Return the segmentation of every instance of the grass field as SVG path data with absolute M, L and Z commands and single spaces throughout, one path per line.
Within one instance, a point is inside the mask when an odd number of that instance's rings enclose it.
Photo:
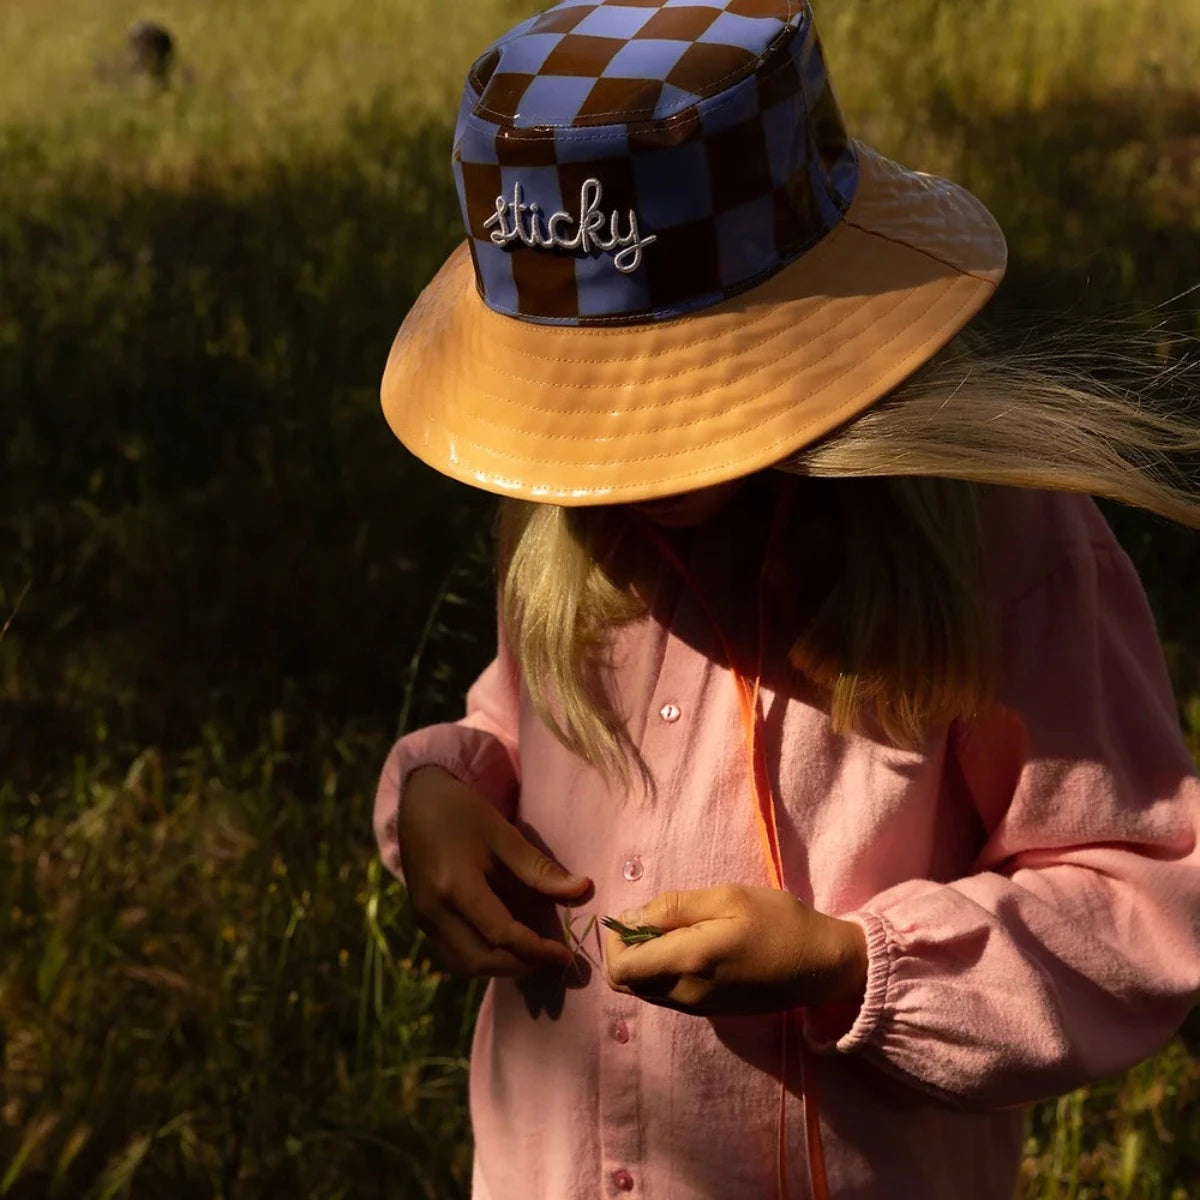
M 488 651 L 487 503 L 414 464 L 392 441 L 377 410 L 376 385 L 393 331 L 419 287 L 458 237 L 448 166 L 450 117 L 470 58 L 528 8 L 489 0 L 452 11 L 430 0 L 355 5 L 346 0 L 160 0 L 152 13 L 127 0 L 6 0 L 0 25 L 0 396 L 0 1197 L 445 1198 L 464 1195 L 470 1154 L 464 1104 L 466 1055 L 477 992 L 436 972 L 374 858 L 368 816 L 377 768 L 395 731 L 453 715 Z M 855 132 L 900 160 L 960 178 L 988 201 L 1009 231 L 1014 266 L 988 320 L 1001 331 L 1065 320 L 1196 329 L 1196 301 L 1167 302 L 1200 280 L 1200 7 L 1185 0 L 819 1 L 834 81 Z M 1200 1186 L 1200 1023 L 1129 1075 L 1041 1106 L 1030 1117 L 1024 1199 L 1191 1200 Z M 1130 513 L 1111 513 L 1155 604 L 1194 751 L 1200 751 L 1200 539 Z M 125 26 L 151 14 L 177 35 L 181 70 L 165 90 L 129 78 L 120 65 Z

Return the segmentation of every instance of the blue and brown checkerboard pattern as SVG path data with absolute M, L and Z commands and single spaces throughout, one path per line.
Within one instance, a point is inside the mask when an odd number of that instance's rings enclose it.
M 478 282 L 485 301 L 500 313 L 564 325 L 664 320 L 719 302 L 769 275 L 804 252 L 837 224 L 852 199 L 857 181 L 856 157 L 833 92 L 808 4 L 795 0 L 619 0 L 580 3 L 568 0 L 519 25 L 479 58 L 468 77 L 456 133 L 454 168 Z M 636 212 L 642 236 L 655 235 L 636 272 L 620 273 L 609 254 L 493 243 L 484 222 L 495 215 L 497 196 L 512 197 L 515 182 L 543 213 L 578 212 L 581 187 L 589 177 L 601 182 L 603 211 Z

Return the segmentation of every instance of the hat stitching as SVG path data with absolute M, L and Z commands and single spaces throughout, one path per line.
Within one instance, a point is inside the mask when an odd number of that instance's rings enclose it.
M 861 396 L 874 389 L 880 377 L 916 358 L 923 362 L 928 358 L 922 349 L 915 349 L 899 364 L 889 364 L 887 369 L 876 373 L 850 397 L 827 414 L 831 419 L 828 428 L 832 429 L 842 422 L 839 418 L 854 411 Z M 506 453 L 462 435 L 456 435 L 455 441 L 460 444 L 484 450 L 493 456 L 518 462 L 587 469 L 573 460 L 549 459 L 541 455 L 533 460 Z M 892 337 L 877 347 L 868 358 L 874 358 L 921 320 L 948 294 L 948 288 Z M 751 424 L 742 424 L 734 434 L 705 442 L 709 446 L 730 442 L 769 423 L 775 417 L 767 416 Z M 654 454 L 622 457 L 622 463 L 652 462 L 672 457 L 672 451 Z M 689 428 L 703 422 L 705 417 L 682 424 L 672 424 L 664 429 L 650 432 L 660 433 Z M 711 468 L 675 474 L 673 478 L 683 479 L 712 474 Z M 541 434 L 540 439 L 559 440 L 595 440 L 569 435 Z M 956 312 L 953 318 L 945 323 L 923 343 L 934 340 L 946 326 L 957 324 L 960 314 Z M 812 397 L 836 385 L 840 380 L 833 380 L 808 395 Z M 478 422 L 504 429 L 508 428 L 478 416 Z M 577 494 L 578 489 L 548 489 L 563 494 Z M 948 282 L 952 288 L 969 277 L 961 276 Z M 772 444 L 776 445 L 789 439 L 781 437 Z M 770 393 L 764 392 L 753 398 L 761 398 Z M 902 377 L 912 372 L 901 370 Z
M 698 110 L 707 102 L 703 110 L 706 114 L 714 113 L 734 100 L 733 96 L 696 93 L 699 102 L 661 119 L 652 120 L 654 108 L 650 107 L 595 112 L 589 116 L 601 117 L 634 118 L 629 121 L 613 121 L 612 125 L 649 125 L 656 129 L 691 119 L 689 114 L 692 109 Z M 527 135 L 527 140 L 553 140 L 557 131 L 569 131 L 573 142 L 608 140 L 608 134 L 576 134 L 576 130 L 601 127 L 594 123 L 590 126 L 548 125 L 522 127 L 547 132 Z M 509 117 L 480 103 L 465 119 L 486 126 L 509 122 Z M 745 75 L 745 79 L 755 78 L 762 82 L 771 81 L 793 64 L 787 57 L 769 70 L 757 75 L 752 71 Z M 761 63 L 776 48 L 773 42 L 754 63 Z M 787 26 L 783 32 L 794 32 L 798 27 Z M 480 114 L 494 119 L 481 121 Z M 631 132 L 640 133 L 643 129 L 632 129 Z
M 478 394 L 500 399 L 515 407 L 553 415 L 568 416 L 579 413 L 577 408 L 555 409 L 523 404 L 515 398 L 482 389 Z M 914 319 L 913 324 L 922 319 L 940 300 L 943 294 L 964 278 L 984 282 L 961 273 L 957 278 L 953 277 L 939 281 L 941 285 L 940 291 Z M 742 354 L 768 346 L 790 332 L 789 327 L 783 327 L 741 348 Z M 776 359 L 762 363 L 758 366 L 739 375 L 739 380 L 748 379 L 776 366 L 779 362 L 801 351 L 797 348 Z M 813 336 L 827 336 L 858 314 L 851 311 L 819 331 L 815 331 Z M 533 379 L 496 367 L 493 372 L 498 376 L 519 383 L 537 382 Z M 657 385 L 678 379 L 692 372 L 692 368 L 665 375 L 656 376 L 652 382 Z M 719 384 L 712 387 L 690 392 L 688 398 L 693 399 L 724 390 L 725 384 Z M 842 350 L 840 345 L 806 364 L 810 367 L 816 367 Z M 558 363 L 569 361 L 552 356 L 533 353 L 526 356 L 535 360 Z M 640 411 L 671 407 L 674 401 L 638 405 Z M 555 388 L 581 388 L 587 385 L 556 382 Z M 906 326 L 884 344 L 888 345 L 910 328 Z M 608 365 L 613 360 L 592 360 L 595 365 Z M 672 426 L 681 429 L 705 419 Z M 577 435 L 544 435 L 539 436 L 569 438 Z M 505 428 L 497 422 L 487 422 Z M 622 360 L 631 363 L 637 359 Z
M 728 103 L 729 97 L 720 97 L 716 93 L 728 81 L 739 77 L 748 79 L 756 77 L 755 67 L 766 61 L 791 34 L 795 34 L 801 27 L 790 22 L 797 13 L 804 14 L 804 8 L 795 6 L 795 0 L 787 0 L 787 20 L 783 28 L 775 37 L 750 63 L 739 67 L 705 86 L 704 90 L 694 93 L 700 101 L 710 100 L 714 102 L 713 107 L 706 111 L 716 111 L 718 104 Z M 480 102 L 467 117 L 467 121 L 482 114 L 493 119 L 483 124 L 507 123 L 511 120 L 509 116 L 483 104 L 483 90 L 477 87 L 471 82 Z M 654 107 L 593 113 L 593 117 L 621 117 L 648 118 L 653 116 Z M 790 64 L 790 59 L 785 59 L 758 78 L 769 79 Z M 550 130 L 576 128 L 569 125 L 559 126 L 533 126 Z M 657 126 L 683 114 L 678 113 L 653 123 Z M 589 139 L 580 136 L 580 141 Z
M 961 274 L 970 276 L 985 282 L 990 282 L 989 276 L 962 267 L 924 247 L 917 246 L 898 238 L 864 227 L 845 216 L 842 221 L 863 233 L 916 252 L 957 271 Z M 992 247 L 998 247 L 1000 240 L 993 231 L 992 236 Z
M 512 39 L 505 39 L 481 55 L 472 65 L 468 73 L 467 82 L 468 86 L 475 92 L 477 96 L 482 97 L 483 90 L 486 86 L 486 82 L 481 82 L 479 76 L 479 70 L 482 64 L 494 57 L 499 58 L 499 46 Z
M 559 131 L 569 134 L 571 142 L 608 141 L 612 135 L 607 132 L 582 132 L 591 128 L 608 129 L 627 124 L 633 134 L 648 132 L 643 126 L 649 126 L 656 130 L 691 121 L 693 113 L 708 115 L 717 113 L 738 98 L 730 94 L 700 96 L 698 102 L 660 119 L 631 122 L 614 122 L 609 126 L 538 125 L 518 128 L 522 130 L 522 141 L 553 141 Z M 480 107 L 464 115 L 463 124 L 474 124 L 481 133 L 487 133 L 497 122 L 506 122 L 510 119 L 488 108 Z M 795 64 L 790 57 L 784 57 L 760 74 L 746 76 L 758 80 L 760 84 L 772 81 Z M 652 115 L 654 109 L 638 109 L 595 113 L 594 116 Z M 762 62 L 775 48 L 774 41 L 757 61 Z M 787 26 L 778 36 L 797 31 L 800 27 Z M 480 117 L 481 112 L 496 116 L 498 120 L 485 120 Z
M 618 361 L 632 363 L 642 356 L 620 360 L 608 359 L 568 359 L 553 355 L 525 352 L 524 357 L 540 362 L 567 363 L 606 366 Z M 575 408 L 546 408 L 542 406 L 526 405 L 515 399 L 490 392 L 483 392 L 504 400 L 514 407 L 556 415 L 567 416 L 579 411 Z M 739 352 L 747 353 L 761 349 L 789 332 L 785 327 L 742 346 Z M 707 366 L 707 363 L 663 375 L 655 376 L 651 382 L 655 385 L 681 378 Z M 848 313 L 824 328 L 814 331 L 813 336 L 826 336 L 853 317 L 855 313 Z M 538 383 L 538 379 L 497 368 L 496 373 L 506 379 L 523 383 Z M 598 390 L 596 386 L 580 383 L 556 382 L 554 390 Z M 674 401 L 641 404 L 638 408 L 647 410 L 670 407 Z M 706 338 L 675 348 L 686 350 L 702 344 L 711 338 Z M 770 362 L 739 377 L 744 379 L 775 364 Z M 716 387 L 693 393 L 692 396 L 702 396 L 721 388 Z M 835 352 L 837 348 L 813 362 L 814 367 Z
M 457 433 L 454 440 L 459 444 L 487 451 L 491 456 L 515 462 L 534 463 L 551 466 L 585 468 L 574 460 L 548 459 L 543 454 L 532 460 L 511 454 Z M 869 357 L 873 359 L 920 321 L 947 296 L 951 289 L 969 276 L 947 281 L 948 286 L 925 308 L 915 315 L 912 321 L 884 343 L 875 348 Z M 874 388 L 879 378 L 889 373 L 899 364 L 888 364 L 887 369 L 877 373 L 847 400 L 830 411 L 827 415 L 836 418 L 854 409 L 860 397 Z M 707 441 L 708 446 L 731 442 L 769 423 L 778 415 L 774 413 L 752 423 L 740 425 L 734 433 Z M 658 461 L 672 457 L 673 452 L 666 451 L 658 453 L 632 456 L 622 455 L 622 464 Z M 674 423 L 661 429 L 640 432 L 659 434 L 690 428 L 711 418 L 703 417 L 682 423 Z M 595 441 L 579 434 L 539 434 L 539 440 L 560 441 Z M 475 416 L 478 423 L 513 432 L 512 428 L 480 416 Z M 834 379 L 808 395 L 807 400 L 839 384 L 840 379 Z M 914 350 L 904 359 L 905 364 L 915 357 L 925 362 L 927 357 L 921 350 Z M 712 473 L 711 469 L 680 473 L 677 479 Z M 777 389 L 772 388 L 751 398 L 760 399 Z M 829 425 L 830 430 L 842 422 L 835 419 Z M 960 314 L 956 314 L 946 325 L 954 324 Z M 575 489 L 559 489 L 564 495 Z M 788 439 L 778 438 L 775 444 Z
M 703 90 L 692 93 L 702 100 L 712 98 L 717 90 L 727 81 L 739 76 L 750 79 L 754 74 L 754 67 L 764 61 L 788 35 L 801 27 L 790 24 L 796 15 L 809 15 L 809 11 L 805 5 L 794 0 L 786 0 L 786 14 L 784 26 L 766 47 L 747 64 L 742 65 L 705 85 Z M 490 52 L 477 59 L 470 72 L 469 80 L 480 99 L 487 85 L 479 86 L 477 72 L 478 66 L 493 53 L 498 53 L 500 47 L 522 35 L 515 33 L 497 43 Z M 653 115 L 653 108 L 593 113 L 592 116 Z M 478 110 L 505 122 L 510 120 L 509 116 L 482 105 Z

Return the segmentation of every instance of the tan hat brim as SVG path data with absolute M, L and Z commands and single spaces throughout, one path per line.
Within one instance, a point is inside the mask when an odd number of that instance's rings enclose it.
M 453 253 L 413 306 L 394 340 L 381 387 L 384 413 L 395 434 L 418 458 L 451 477 L 493 493 L 564 505 L 634 502 L 701 488 L 760 470 L 818 439 L 884 396 L 943 347 L 988 302 L 1005 271 L 1004 235 L 982 204 L 961 186 L 907 169 L 859 144 L 859 189 L 843 221 L 812 249 L 762 283 L 718 305 L 675 320 L 632 325 L 560 326 L 534 324 L 493 312 L 479 296 L 465 242 Z

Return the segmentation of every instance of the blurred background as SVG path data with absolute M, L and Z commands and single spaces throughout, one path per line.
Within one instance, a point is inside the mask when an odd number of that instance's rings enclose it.
M 393 334 L 414 296 L 461 234 L 447 159 L 460 81 L 477 51 L 536 6 L 501 0 L 113 0 L 2 0 L 0 13 L 0 761 L 0 1197 L 449 1198 L 467 1195 L 466 1057 L 479 989 L 438 975 L 375 856 L 369 814 L 378 767 L 398 731 L 460 714 L 464 690 L 492 652 L 487 500 L 419 466 L 394 442 L 378 411 L 377 384 Z M 999 331 L 1119 320 L 1173 354 L 1163 330 L 1194 334 L 1200 267 L 1200 4 L 1189 0 L 817 0 L 832 75 L 853 132 L 891 156 L 962 181 L 987 201 L 1009 233 L 1014 265 L 986 320 Z M 1160 1056 L 1123 1077 L 1038 1107 L 1030 1116 L 1021 1196 L 1189 1200 L 1200 1192 L 1200 1028 L 1195 1021 Z M 1200 746 L 1200 539 L 1148 517 L 1107 509 L 1151 593 L 1194 753 Z

